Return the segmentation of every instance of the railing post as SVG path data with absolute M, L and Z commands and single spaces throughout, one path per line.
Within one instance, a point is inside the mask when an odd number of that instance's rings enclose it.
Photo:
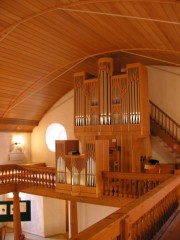
M 21 222 L 20 209 L 20 205 L 19 192 L 13 192 L 13 218 L 14 234 L 14 240 L 21 240 L 25 239 L 23 234 L 22 233 Z
M 78 224 L 77 209 L 77 202 L 72 200 L 70 201 L 69 202 L 69 213 L 70 221 L 69 226 L 70 224 L 69 231 L 69 235 L 70 239 L 75 239 L 73 238 L 77 235 L 78 231 Z
M 123 222 L 122 225 L 123 225 L 122 228 L 122 239 L 125 240 L 131 240 L 132 238 L 132 225 L 128 217 L 126 217 Z

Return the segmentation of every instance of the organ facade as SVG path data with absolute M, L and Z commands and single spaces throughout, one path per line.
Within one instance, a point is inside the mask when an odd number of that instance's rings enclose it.
M 125 69 L 122 73 L 120 67 L 115 66 L 113 58 L 100 58 L 97 62 L 97 73 L 95 76 L 85 72 L 79 72 L 74 74 L 74 134 L 79 143 L 77 151 L 79 155 L 70 157 L 67 153 L 62 153 L 64 156 L 64 161 L 70 163 L 69 167 L 66 169 L 70 175 L 70 192 L 73 193 L 72 188 L 74 188 L 76 193 L 84 195 L 88 194 L 88 188 L 96 196 L 101 195 L 102 181 L 100 175 L 102 171 L 137 172 L 141 172 L 141 156 L 149 157 L 151 155 L 150 138 L 148 83 L 147 71 L 145 66 L 140 63 L 127 64 Z M 74 178 L 75 175 L 79 176 L 75 181 Z M 94 187 L 95 191 L 92 190 Z

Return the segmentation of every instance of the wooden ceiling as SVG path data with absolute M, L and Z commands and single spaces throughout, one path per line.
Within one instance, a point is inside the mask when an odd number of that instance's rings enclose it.
M 141 62 L 147 65 L 165 65 L 180 66 L 180 0 L 141 0 L 137 1 L 133 0 L 48 0 L 0 0 L 0 131 L 24 131 L 31 132 L 45 114 L 52 106 L 56 101 L 73 88 L 73 72 L 85 71 L 96 75 L 97 67 L 97 59 L 102 56 L 113 56 L 118 64 L 122 67 L 131 62 Z

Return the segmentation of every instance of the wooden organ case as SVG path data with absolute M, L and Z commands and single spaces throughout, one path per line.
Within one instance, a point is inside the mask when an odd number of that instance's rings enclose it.
M 56 163 L 57 175 L 56 187 L 57 191 L 74 195 L 101 197 L 103 184 L 101 174 L 102 171 L 141 172 L 141 156 L 150 156 L 150 134 L 149 111 L 148 84 L 147 74 L 145 66 L 139 63 L 135 63 L 126 65 L 126 71 L 122 73 L 114 68 L 113 58 L 102 58 L 98 60 L 98 66 L 97 77 L 84 72 L 79 72 L 74 74 L 74 133 L 77 140 L 56 141 Z M 81 143 L 81 154 L 73 155 L 66 151 L 79 151 L 79 143 Z M 117 76 L 112 73 L 119 72 Z
M 133 172 L 141 172 L 141 164 L 140 160 L 141 156 L 151 156 L 150 143 L 149 101 L 148 92 L 148 87 L 147 68 L 140 63 L 127 64 L 126 67 L 125 72 L 121 73 L 121 70 L 115 68 L 112 58 L 100 58 L 97 63 L 98 67 L 97 76 L 94 77 L 87 73 L 83 72 L 75 73 L 74 76 L 74 130 L 76 138 L 79 139 L 82 144 L 83 152 L 85 142 L 90 139 L 93 140 L 109 140 L 109 146 L 110 150 L 109 159 L 109 163 L 110 171 Z M 114 75 L 113 72 L 118 72 L 118 75 Z
M 96 140 L 86 141 L 85 146 L 85 154 L 75 154 L 79 152 L 79 140 L 57 140 L 56 143 L 56 190 L 62 193 L 69 194 L 75 196 L 79 195 L 82 196 L 99 197 L 102 193 L 102 183 L 103 185 L 102 179 L 101 172 L 109 169 L 108 165 L 109 153 L 109 142 L 106 140 Z

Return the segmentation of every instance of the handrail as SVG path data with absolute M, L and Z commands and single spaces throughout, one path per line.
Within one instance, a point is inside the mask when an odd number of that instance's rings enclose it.
M 175 211 L 178 207 L 180 180 L 180 176 L 174 176 L 169 179 L 150 192 L 143 196 L 139 199 L 137 199 L 136 203 L 132 204 L 130 202 L 129 206 L 123 207 L 128 210 L 128 215 L 125 221 L 125 235 L 126 233 L 125 239 L 152 239 L 155 234 L 160 230 L 163 225 L 170 217 Z M 129 208 L 131 204 L 131 208 Z
M 149 101 L 150 103 L 150 115 L 152 120 L 153 120 L 158 124 L 178 143 L 180 142 L 180 125 L 176 122 L 162 110 L 156 105 L 151 101 Z
M 155 188 L 151 191 L 130 203 L 88 228 L 78 234 L 72 240 L 81 240 L 86 239 L 91 240 L 108 240 L 112 239 L 125 240 L 146 239 L 149 240 L 153 238 L 163 225 L 168 219 L 176 210 L 178 206 L 179 191 L 180 183 L 180 176 L 173 175 L 168 179 Z M 83 236 L 87 236 L 85 239 Z

